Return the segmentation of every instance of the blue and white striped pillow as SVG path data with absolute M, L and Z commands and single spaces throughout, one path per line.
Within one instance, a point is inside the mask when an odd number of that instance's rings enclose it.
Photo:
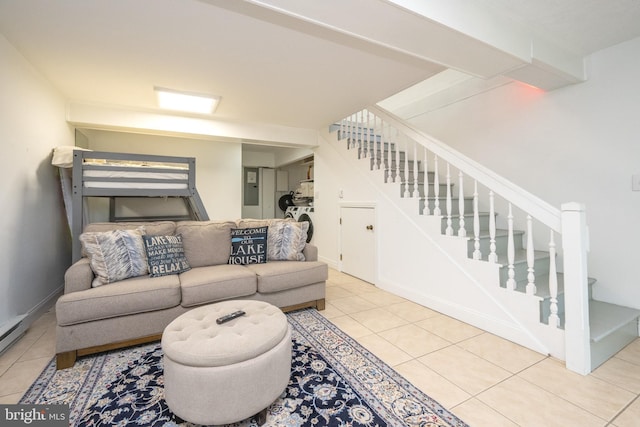
M 148 265 L 143 241 L 144 227 L 132 230 L 115 230 L 103 232 L 86 232 L 80 235 L 80 240 L 89 259 L 91 268 L 96 276 L 92 283 L 92 288 L 132 277 L 148 274 Z

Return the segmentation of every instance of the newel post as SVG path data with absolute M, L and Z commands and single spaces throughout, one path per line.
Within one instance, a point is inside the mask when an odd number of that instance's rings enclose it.
M 585 375 L 591 372 L 590 330 L 589 321 L 589 301 L 587 263 L 587 254 L 589 246 L 588 232 L 584 205 L 579 203 L 571 202 L 562 205 L 562 243 L 564 258 L 565 325 L 565 339 L 566 367 L 570 370 Z

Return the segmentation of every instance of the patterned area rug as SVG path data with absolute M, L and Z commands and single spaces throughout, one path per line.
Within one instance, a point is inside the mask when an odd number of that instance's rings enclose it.
M 379 427 L 386 426 L 461 427 L 467 425 L 424 393 L 420 391 L 314 310 L 310 309 L 286 314 L 293 330 L 292 373 L 287 389 L 268 409 L 266 426 L 309 426 Z M 68 404 L 70 408 L 70 426 L 193 426 L 174 417 L 164 401 L 162 354 L 159 342 L 133 348 L 80 358 L 73 368 L 57 371 L 53 360 L 21 399 L 23 404 Z M 230 426 L 257 427 L 256 420 L 251 418 Z

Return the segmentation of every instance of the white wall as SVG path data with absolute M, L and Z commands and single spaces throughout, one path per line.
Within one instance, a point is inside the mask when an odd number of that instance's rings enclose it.
M 232 142 L 223 142 L 120 132 L 91 130 L 85 132 L 89 139 L 89 148 L 94 150 L 119 152 L 196 157 L 196 187 L 206 209 L 210 219 L 238 219 L 241 215 L 241 207 L 242 159 L 241 144 Z
M 39 307 L 53 301 L 63 284 L 63 274 L 71 259 L 69 230 L 66 222 L 57 171 L 50 163 L 52 148 L 61 145 L 74 145 L 73 131 L 65 122 L 65 100 L 15 49 L 1 34 L 0 36 L 0 136 L 2 151 L 2 182 L 1 197 L 3 226 L 0 230 L 0 293 L 0 324 L 17 315 L 35 312 Z
M 572 201 L 585 203 L 590 232 L 591 252 L 589 258 L 589 275 L 599 280 L 593 292 L 597 299 L 640 308 L 640 287 L 634 267 L 640 259 L 640 192 L 631 192 L 631 175 L 640 173 L 640 103 L 640 38 L 595 53 L 588 59 L 589 81 L 547 93 L 519 83 L 509 84 L 428 113 L 413 112 L 411 122 L 421 129 L 488 167 L 557 207 L 562 203 Z

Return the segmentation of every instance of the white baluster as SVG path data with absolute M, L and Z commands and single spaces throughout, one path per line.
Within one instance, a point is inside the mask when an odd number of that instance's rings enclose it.
M 513 221 L 512 206 L 509 202 L 508 217 L 508 238 L 507 249 L 508 271 L 508 277 L 506 285 L 506 288 L 510 290 L 516 290 L 515 271 L 514 267 L 515 255 L 514 232 L 513 227 Z
M 527 276 L 528 282 L 526 286 L 526 293 L 533 296 L 536 292 L 534 268 L 535 255 L 534 248 L 533 240 L 532 223 L 532 218 L 529 214 L 527 217 L 527 246 L 526 250 L 527 254 L 528 275 Z
M 438 157 L 436 154 L 434 157 L 434 185 L 433 183 L 434 191 L 434 208 L 433 215 L 437 216 L 441 216 L 441 210 L 439 206 L 440 205 L 439 200 L 439 174 L 438 161 Z
M 356 114 L 357 125 L 356 138 L 356 146 L 358 154 L 358 159 L 362 158 L 362 133 L 363 111 L 361 111 Z
M 375 133 L 374 126 L 371 121 L 371 114 L 373 113 L 367 112 L 367 129 L 368 127 L 367 134 L 368 134 L 367 141 L 367 158 L 371 158 L 372 153 L 371 152 L 371 147 L 372 141 L 375 137 Z M 375 114 L 374 117 L 375 119 Z
M 558 315 L 558 305 L 557 294 L 558 290 L 556 264 L 556 246 L 554 240 L 554 233 L 552 229 L 550 232 L 549 252 L 550 260 L 549 284 L 550 300 L 550 314 L 548 320 L 549 326 L 552 326 L 556 328 L 560 327 L 560 319 Z
M 404 147 L 405 156 L 404 163 L 404 193 L 403 197 L 408 198 L 411 194 L 409 190 L 409 158 L 408 160 L 409 154 L 409 143 L 408 139 L 403 136 L 402 138 L 405 142 Z
M 400 163 L 400 153 L 399 155 L 400 149 L 399 145 L 400 135 L 400 131 L 396 128 L 395 135 L 395 142 L 392 144 L 394 148 L 393 151 L 393 162 L 395 165 L 393 172 L 393 182 L 395 183 L 401 180 L 399 167 Z
M 428 201 L 429 193 L 429 189 L 428 166 L 428 153 L 426 147 L 423 147 L 424 154 L 424 158 L 423 162 L 424 166 L 424 177 L 423 181 L 424 191 L 424 204 L 423 215 L 430 215 L 429 200 Z
M 358 132 L 357 126 L 356 126 L 358 119 L 357 113 L 355 113 L 351 115 L 351 136 L 350 141 L 351 139 L 351 148 L 355 148 L 356 144 L 356 139 L 358 136 L 357 132 Z
M 371 124 L 371 128 L 369 132 L 371 132 L 369 135 L 369 162 L 373 170 L 373 163 L 376 157 L 376 141 L 378 137 L 376 135 L 376 116 L 377 115 L 373 114 L 373 124 Z
M 465 212 L 464 203 L 465 203 L 464 199 L 463 178 L 463 172 L 459 170 L 459 197 L 458 201 L 459 211 L 459 222 L 458 237 L 466 237 L 466 233 L 464 216 Z
M 490 252 L 488 257 L 488 261 L 492 263 L 498 263 L 498 257 L 496 253 L 496 245 L 495 236 L 496 232 L 495 217 L 495 212 L 494 195 L 493 191 L 489 191 L 490 213 L 489 223 L 490 243 Z
M 413 174 L 414 175 L 413 190 L 413 197 L 415 198 L 419 198 L 419 181 L 418 164 L 419 166 L 418 157 L 417 147 L 418 145 L 416 141 L 410 140 L 413 142 L 414 150 Z
M 445 232 L 447 236 L 453 236 L 452 219 L 452 205 L 451 186 L 450 165 L 447 161 L 446 180 L 446 206 L 447 222 L 446 220 L 447 226 Z
M 474 217 L 473 221 L 474 231 L 474 245 L 473 260 L 480 260 L 482 256 L 480 249 L 480 231 L 479 218 L 478 195 L 477 180 L 474 180 L 473 208 L 473 213 Z
M 383 152 L 385 140 L 385 127 L 384 122 L 381 118 L 380 144 L 380 150 L 378 150 L 377 145 L 376 143 L 376 154 L 375 158 L 374 163 L 375 164 L 377 169 L 380 169 L 381 159 L 379 158 L 383 157 Z
M 392 133 L 390 128 L 389 130 L 389 137 L 387 141 L 387 145 L 386 149 L 387 155 L 387 165 L 388 175 L 387 173 L 388 178 L 388 180 L 391 175 L 391 167 L 392 163 L 391 158 L 392 152 L 391 148 L 392 144 L 391 139 L 392 141 L 391 135 Z M 396 128 L 396 135 L 397 133 L 398 132 Z
M 377 120 L 377 116 L 373 115 L 373 126 L 372 131 L 373 135 L 372 140 L 370 146 L 370 156 L 368 156 L 372 159 L 375 159 L 375 149 L 378 139 Z M 371 160 L 374 161 L 376 160 Z
M 382 145 L 384 142 L 383 134 L 384 132 L 384 121 L 381 116 L 380 121 L 380 131 L 376 133 L 378 134 L 376 137 L 376 159 L 375 163 L 376 169 L 380 169 L 380 163 L 382 163 Z M 378 149 L 378 138 L 380 141 L 380 149 Z
M 368 158 L 368 141 L 370 132 L 368 120 L 369 113 L 367 110 L 363 110 L 362 136 L 362 157 Z

